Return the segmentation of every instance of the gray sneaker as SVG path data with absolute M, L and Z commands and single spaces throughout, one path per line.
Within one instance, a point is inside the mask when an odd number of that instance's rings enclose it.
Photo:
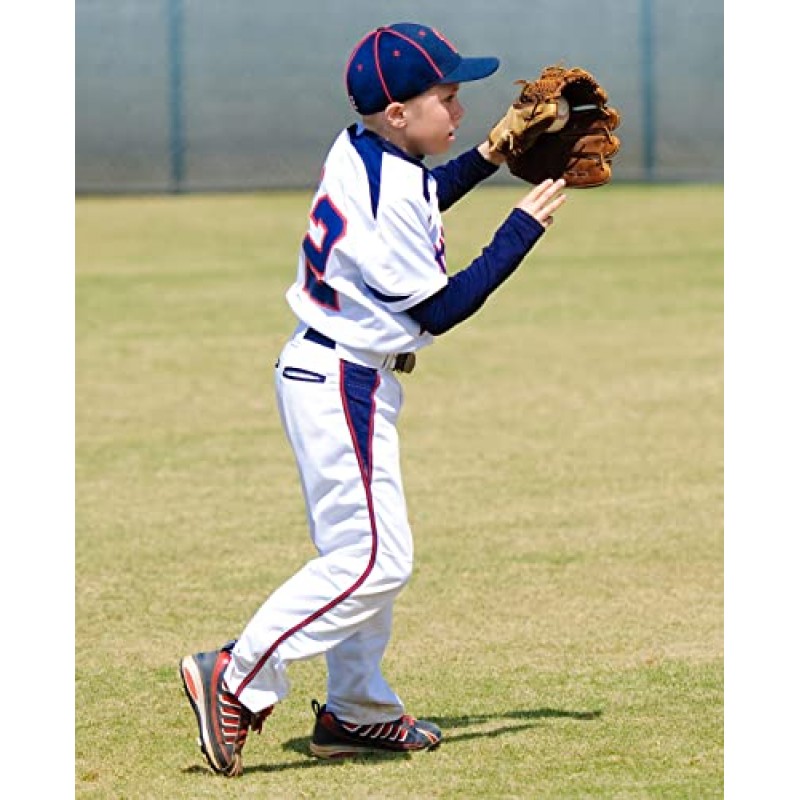
M 348 757 L 377 752 L 410 752 L 433 749 L 438 746 L 442 738 L 442 732 L 435 724 L 406 715 L 390 722 L 360 725 L 344 722 L 324 706 L 313 700 L 312 706 L 316 719 L 310 749 L 314 756 L 327 759 Z
M 199 653 L 184 657 L 180 663 L 180 673 L 186 695 L 197 719 L 199 734 L 198 744 L 208 763 L 214 772 L 230 777 L 240 776 L 243 772 L 242 751 L 250 728 L 260 733 L 264 719 L 273 711 L 271 707 L 255 715 L 240 703 L 236 697 L 224 688 L 223 679 L 224 672 L 231 658 L 230 644 L 221 650 Z

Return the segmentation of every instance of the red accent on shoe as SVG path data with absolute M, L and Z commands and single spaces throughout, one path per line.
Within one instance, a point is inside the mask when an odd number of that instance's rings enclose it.
M 198 692 L 193 680 L 187 672 L 184 676 L 185 684 L 187 689 L 196 702 L 199 702 L 199 697 Z

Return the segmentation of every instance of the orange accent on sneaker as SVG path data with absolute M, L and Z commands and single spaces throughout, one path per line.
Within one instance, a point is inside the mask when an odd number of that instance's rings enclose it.
M 195 701 L 195 702 L 199 702 L 199 697 L 197 689 L 191 676 L 188 672 L 183 672 L 185 684 L 187 689 L 191 694 Z

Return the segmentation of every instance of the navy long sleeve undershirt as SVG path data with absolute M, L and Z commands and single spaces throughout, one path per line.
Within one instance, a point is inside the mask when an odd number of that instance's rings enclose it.
M 430 171 L 436 180 L 438 201 L 440 211 L 444 212 L 479 183 L 497 172 L 499 167 L 483 158 L 476 148 L 472 148 L 459 156 L 440 166 L 434 168 Z
M 428 332 L 434 335 L 440 335 L 466 319 L 480 309 L 492 292 L 500 286 L 517 268 L 525 256 L 546 230 L 535 218 L 516 207 L 502 225 L 498 228 L 492 241 L 470 265 L 452 277 L 444 288 L 418 305 L 408 309 L 407 313 Z

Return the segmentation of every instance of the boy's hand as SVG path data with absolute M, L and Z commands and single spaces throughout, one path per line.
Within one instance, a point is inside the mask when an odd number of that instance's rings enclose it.
M 488 135 L 489 152 L 493 154 L 498 153 L 504 156 L 519 155 L 535 143 L 538 137 L 554 123 L 558 115 L 557 97 L 547 97 L 553 88 L 549 83 L 517 81 L 520 83 L 526 83 L 526 87 L 533 87 L 526 95 L 522 94 L 508 109 L 505 115 L 497 122 Z
M 563 179 L 554 180 L 548 179 L 533 187 L 531 191 L 520 200 L 516 207 L 528 214 L 538 221 L 544 228 L 548 228 L 553 222 L 553 214 L 565 203 L 567 196 L 562 191 L 566 183 Z
M 477 147 L 477 149 L 481 156 L 487 161 L 495 165 L 500 166 L 506 162 L 506 156 L 501 152 L 492 149 L 489 139 L 487 139 Z

